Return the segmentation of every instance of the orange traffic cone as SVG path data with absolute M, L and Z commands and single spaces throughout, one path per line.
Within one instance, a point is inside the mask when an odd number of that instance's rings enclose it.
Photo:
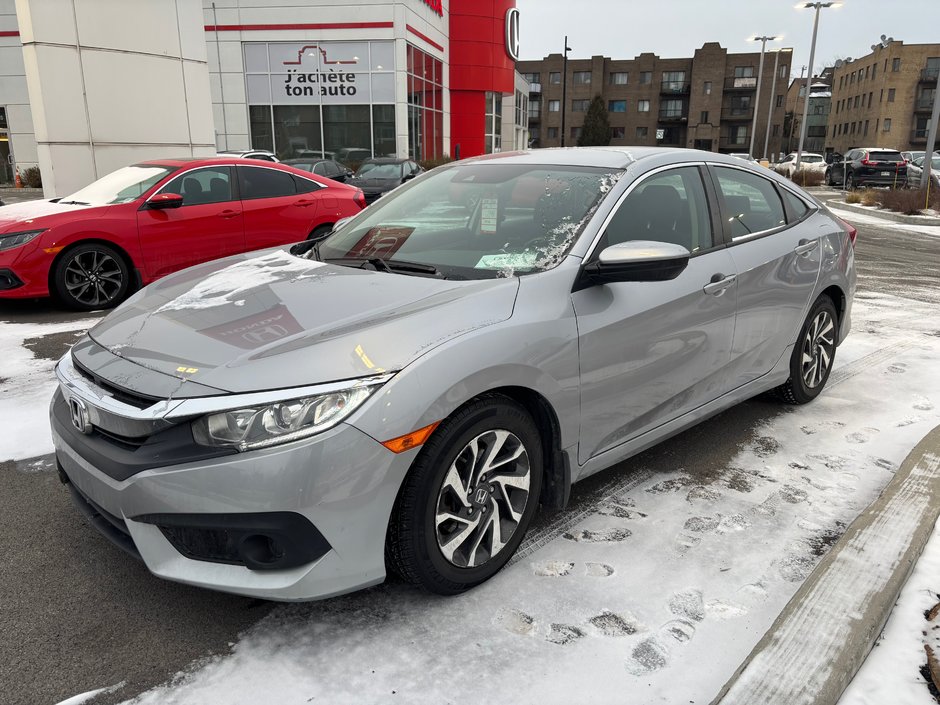
M 21 176 L 18 167 L 15 172 L 15 180 L 14 182 L 15 188 L 23 188 L 23 184 Z

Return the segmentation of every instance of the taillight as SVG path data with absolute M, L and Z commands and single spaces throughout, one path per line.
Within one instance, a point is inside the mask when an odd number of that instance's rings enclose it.
M 866 158 L 865 158 L 861 160 L 861 164 L 865 166 L 871 166 L 875 163 Z
M 857 235 L 857 229 L 853 226 L 844 220 L 837 217 L 836 219 L 841 223 L 848 235 L 852 246 L 855 247 Z
M 360 209 L 364 209 L 366 206 L 366 200 L 363 192 L 361 189 L 357 189 L 354 199 L 355 203 L 359 205 Z

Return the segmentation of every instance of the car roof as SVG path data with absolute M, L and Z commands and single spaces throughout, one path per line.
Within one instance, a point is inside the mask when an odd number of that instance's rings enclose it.
M 413 160 L 409 158 L 385 157 L 373 157 L 365 160 L 363 163 L 386 164 L 399 164 Z
M 852 147 L 849 151 L 855 150 L 870 151 L 893 152 L 900 153 L 898 149 L 891 148 L 864 146 L 859 147 Z
M 256 166 L 262 165 L 267 166 L 276 166 L 278 162 L 269 162 L 265 160 L 249 159 L 232 156 L 224 156 L 204 157 L 190 157 L 170 158 L 150 160 L 136 163 L 135 166 L 149 165 L 156 166 L 170 166 L 175 167 L 190 166 L 195 164 L 204 165 L 233 164 L 238 164 Z
M 731 164 L 737 166 L 743 161 L 730 155 L 701 150 L 681 148 L 618 146 L 598 146 L 596 147 L 578 147 L 548 148 L 499 153 L 470 158 L 457 163 L 496 161 L 518 164 L 565 166 L 587 166 L 605 168 L 625 168 L 636 162 L 661 158 L 664 162 L 705 161 Z

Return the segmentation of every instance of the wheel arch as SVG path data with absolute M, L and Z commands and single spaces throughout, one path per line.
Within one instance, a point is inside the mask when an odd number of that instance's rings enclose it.
M 838 321 L 840 328 L 846 312 L 847 299 L 845 294 L 840 286 L 833 284 L 823 290 L 819 296 L 828 296 L 834 303 L 838 317 Z
M 55 292 L 55 272 L 60 262 L 65 255 L 79 246 L 89 244 L 98 244 L 106 246 L 114 250 L 119 254 L 126 265 L 131 279 L 128 294 L 132 293 L 140 284 L 140 275 L 132 258 L 125 248 L 111 240 L 97 235 L 76 239 L 64 247 L 54 258 L 49 268 L 48 275 L 48 283 L 50 294 Z

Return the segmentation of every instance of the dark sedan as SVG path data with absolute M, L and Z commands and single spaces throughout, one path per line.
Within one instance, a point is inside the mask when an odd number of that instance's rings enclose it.
M 347 183 L 362 190 L 367 203 L 372 203 L 381 196 L 421 173 L 425 170 L 413 161 L 408 159 L 392 158 L 373 158 L 363 162 L 353 177 Z
M 353 172 L 341 163 L 328 159 L 308 158 L 300 157 L 281 162 L 291 166 L 341 183 L 345 183 L 353 176 Z

